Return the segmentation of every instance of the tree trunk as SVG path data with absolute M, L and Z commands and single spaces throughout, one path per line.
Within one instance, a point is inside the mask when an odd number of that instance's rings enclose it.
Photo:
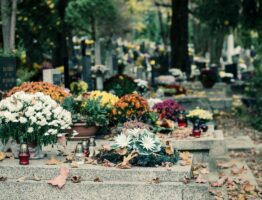
M 10 5 L 10 1 L 8 0 L 1 0 L 1 11 L 2 25 L 3 43 L 4 52 L 5 54 L 10 53 L 11 48 L 10 45 L 10 10 L 11 12 Z
M 15 49 L 15 36 L 16 22 L 16 18 L 17 4 L 17 0 L 12 0 L 12 9 L 11 18 L 10 33 L 10 46 L 11 50 L 14 49 Z
M 220 58 L 222 54 L 222 51 L 224 39 L 225 34 L 224 31 L 218 31 L 214 36 L 214 33 L 212 34 L 213 36 L 209 38 L 209 44 L 210 60 L 210 64 L 217 64 L 215 65 L 220 66 Z
M 171 67 L 174 68 L 179 68 L 184 72 L 186 72 L 189 76 L 190 72 L 190 66 L 188 54 L 188 0 L 172 0 L 172 18 L 170 35 L 171 45 Z

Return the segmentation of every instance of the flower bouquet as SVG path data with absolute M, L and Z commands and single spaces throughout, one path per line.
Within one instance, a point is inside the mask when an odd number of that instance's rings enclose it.
M 130 168 L 132 164 L 133 166 L 153 167 L 158 166 L 168 162 L 172 163 L 176 163 L 179 157 L 177 152 L 172 147 L 168 146 L 164 147 L 158 137 L 153 133 L 146 129 L 127 129 L 126 131 L 115 137 L 114 142 L 111 146 L 111 150 L 102 150 L 98 156 L 101 161 L 107 160 L 111 162 L 116 163 L 119 168 Z
M 208 110 L 201 109 L 198 107 L 194 109 L 188 112 L 190 113 L 187 114 L 187 118 L 193 123 L 195 123 L 196 120 L 199 120 L 201 124 L 202 123 L 207 123 L 209 121 L 213 120 L 213 116 L 211 112 L 207 111 Z
M 110 107 L 112 108 L 117 102 L 119 99 L 118 97 L 110 93 L 104 91 L 100 91 L 96 90 L 97 91 L 92 91 L 89 96 L 90 99 L 99 99 L 101 106 L 105 106 Z
M 111 118 L 114 123 L 123 123 L 131 119 L 136 119 L 141 120 L 143 121 L 149 111 L 149 107 L 147 101 L 143 98 L 137 94 L 129 94 L 120 98 L 120 99 L 115 105 L 112 111 Z
M 155 78 L 156 83 L 160 85 L 170 85 L 175 83 L 175 77 L 171 75 L 160 75 L 162 76 L 157 76 L 159 77 Z
M 104 65 L 94 65 L 96 66 L 92 66 L 91 69 L 91 73 L 98 75 L 103 75 L 107 72 L 108 72 L 109 69 Z
M 160 119 L 169 119 L 175 121 L 177 120 L 177 116 L 180 110 L 181 111 L 185 109 L 178 103 L 175 100 L 171 99 L 167 99 L 162 102 L 158 103 L 153 106 L 153 110 L 155 110 L 160 115 Z
M 22 91 L 23 91 L 26 93 L 33 94 L 38 92 L 42 92 L 43 94 L 48 95 L 53 99 L 56 101 L 62 102 L 66 96 L 67 97 L 70 96 L 70 92 L 69 94 L 64 88 L 54 85 L 50 83 L 44 82 L 26 82 L 28 83 L 24 83 L 20 86 L 12 88 L 7 94 L 7 96 L 10 96 L 17 92 Z
M 79 82 L 72 82 L 70 85 L 70 89 L 72 93 L 73 94 L 77 96 L 82 94 L 82 93 L 86 92 L 88 88 L 88 84 L 86 82 L 82 81 L 77 81 Z
M 104 89 L 114 94 L 119 97 L 123 96 L 127 94 L 129 94 L 135 91 L 137 86 L 137 85 L 132 78 L 126 75 L 122 74 L 118 74 L 105 81 L 104 85 Z
M 137 91 L 142 95 L 147 92 L 149 86 L 147 81 L 140 79 L 135 79 L 134 81 L 137 85 Z
M 62 137 L 70 127 L 72 123 L 71 113 L 62 108 L 59 104 L 48 96 L 42 93 L 28 94 L 22 91 L 23 92 L 18 92 L 4 99 L 0 102 L 0 138 L 3 143 L 7 143 L 10 139 L 14 139 L 18 143 L 26 142 L 26 143 L 38 146 L 44 145 L 53 144 L 57 142 L 58 137 Z

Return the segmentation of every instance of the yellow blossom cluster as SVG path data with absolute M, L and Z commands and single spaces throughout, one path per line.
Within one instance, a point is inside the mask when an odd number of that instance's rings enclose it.
M 187 116 L 189 118 L 198 118 L 204 120 L 208 120 L 208 121 L 213 119 L 213 117 L 212 113 L 206 110 L 201 109 L 198 107 L 190 111 L 189 112 Z
M 92 91 L 90 94 L 89 98 L 100 98 L 100 102 L 102 106 L 108 105 L 106 106 L 112 106 L 110 107 L 114 106 L 119 99 L 118 97 L 110 93 L 104 91 L 100 91 L 96 90 L 97 91 Z

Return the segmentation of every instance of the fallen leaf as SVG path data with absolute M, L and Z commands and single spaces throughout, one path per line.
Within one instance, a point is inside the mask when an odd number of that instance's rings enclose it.
M 0 152 L 0 161 L 4 160 L 5 158 L 5 153 L 4 152 Z
M 244 165 L 242 168 L 238 168 L 236 165 L 233 165 L 231 169 L 231 173 L 234 175 L 237 175 L 243 173 L 246 169 L 245 170 Z
M 230 167 L 231 165 L 229 163 L 223 162 L 219 162 L 221 163 L 217 163 L 217 167 L 221 168 L 222 169 L 226 169 Z
M 75 183 L 80 183 L 81 181 L 81 176 L 72 176 L 71 179 L 72 182 Z
M 110 151 L 112 149 L 111 146 L 112 145 L 106 144 L 104 145 L 102 145 L 103 150 L 106 151 Z
M 51 184 L 52 186 L 56 186 L 61 189 L 65 184 L 69 173 L 69 169 L 65 167 L 61 167 L 60 170 L 60 174 L 56 177 L 53 179 L 48 181 L 48 184 Z
M 209 194 L 210 193 L 214 196 L 222 198 L 223 196 L 221 191 L 217 190 L 209 190 Z
M 180 155 L 180 157 L 182 161 L 181 160 L 180 165 L 184 166 L 189 165 L 193 164 L 192 163 L 191 154 L 188 152 L 181 152 Z
M 173 155 L 174 153 L 174 149 L 170 141 L 166 141 L 165 151 L 167 155 Z
M 117 164 L 115 164 L 105 159 L 103 162 L 103 166 L 106 167 L 113 167 Z
M 256 187 L 249 182 L 250 181 L 245 181 L 242 186 L 242 187 L 245 192 L 251 192 L 255 191 Z
M 124 156 L 123 160 L 124 161 L 116 166 L 116 167 L 122 169 L 129 169 L 131 168 L 131 164 L 128 162 L 138 155 L 136 151 L 134 149 L 128 156 Z
M 119 148 L 121 149 L 117 150 L 117 153 L 120 155 L 126 155 L 128 151 L 127 150 L 126 148 Z
M 204 175 L 199 174 L 199 175 L 196 180 L 195 182 L 198 183 L 205 183 L 208 181 L 202 176 Z
M 173 163 L 169 162 L 164 162 L 163 164 L 162 162 L 162 167 L 164 167 L 169 171 L 171 171 L 171 167 L 173 166 Z
M 94 182 L 104 182 L 98 177 L 94 179 Z
M 157 177 L 151 180 L 153 181 L 149 182 L 152 184 L 159 184 L 160 183 L 160 179 Z
M 209 174 L 210 173 L 208 169 L 206 168 L 204 168 L 200 170 L 200 173 L 203 174 Z
M 77 162 L 75 161 L 73 161 L 70 166 L 72 167 L 70 168 L 78 168 L 79 166 Z
M 228 177 L 226 176 L 219 179 L 219 180 L 212 183 L 211 184 L 212 187 L 219 187 L 223 186 L 223 184 L 227 181 Z
M 44 163 L 47 165 L 56 165 L 60 164 L 60 161 L 57 160 L 53 154 L 49 160 Z
M 7 179 L 7 177 L 0 176 L 0 181 L 6 181 Z
M 5 154 L 5 158 L 13 158 L 13 153 L 11 152 L 6 152 Z
M 182 180 L 183 183 L 186 184 L 190 183 L 190 178 L 185 176 Z
M 27 176 L 23 176 L 19 178 L 18 177 L 17 182 L 22 182 L 26 180 Z
M 42 180 L 41 179 L 41 177 L 37 176 L 39 175 L 33 174 L 33 180 L 38 181 Z

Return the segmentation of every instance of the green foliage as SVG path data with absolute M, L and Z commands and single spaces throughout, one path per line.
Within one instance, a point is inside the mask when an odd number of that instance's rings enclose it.
M 37 72 L 34 70 L 32 70 L 28 68 L 19 68 L 17 71 L 17 77 L 18 79 L 17 84 L 20 85 L 25 82 L 31 81 L 30 80 Z
M 101 29 L 107 27 L 107 33 L 109 34 L 113 31 L 110 26 L 110 25 L 114 25 L 117 13 L 116 14 L 117 11 L 112 1 L 110 0 L 72 0 L 68 5 L 66 9 L 66 19 L 67 23 L 74 27 L 76 31 L 82 31 L 92 33 L 90 32 L 95 31 L 97 30 L 91 30 L 94 28 L 91 26 L 96 26 Z
M 108 125 L 109 125 L 109 114 L 111 110 L 112 109 L 107 106 L 101 106 L 99 97 L 98 99 L 93 98 L 91 99 L 87 99 L 85 103 L 84 102 L 84 106 L 81 110 L 81 114 L 85 119 L 87 127 L 88 126 L 93 126 L 104 127 Z
M 143 155 L 139 155 L 131 160 L 130 163 L 134 166 L 148 167 L 152 167 L 161 166 L 162 164 L 163 163 L 168 162 L 175 163 L 178 161 L 179 157 L 179 155 L 177 151 L 176 152 L 175 150 L 173 155 L 167 155 L 165 152 L 164 148 L 162 148 L 160 152 L 157 154 Z M 98 157 L 101 161 L 108 160 L 113 163 L 118 163 L 122 162 L 125 155 L 120 155 L 114 151 L 104 152 L 106 151 L 101 151 Z
M 118 74 L 105 81 L 104 85 L 104 89 L 107 91 L 112 93 L 119 97 L 123 96 L 127 94 L 129 94 L 135 91 L 136 87 L 136 84 L 132 78 L 124 74 Z
M 70 84 L 70 88 L 71 92 L 72 93 L 77 96 L 82 94 L 82 93 L 86 92 L 88 88 L 88 84 L 86 82 L 82 81 L 77 81 L 79 82 L 73 82 Z
M 65 97 L 64 101 L 61 106 L 66 110 L 70 112 L 72 114 L 72 118 L 73 122 L 79 122 L 81 121 L 81 117 L 80 113 L 81 111 L 81 107 L 82 101 L 78 101 L 74 99 L 75 98 L 71 96 L 66 98 Z

